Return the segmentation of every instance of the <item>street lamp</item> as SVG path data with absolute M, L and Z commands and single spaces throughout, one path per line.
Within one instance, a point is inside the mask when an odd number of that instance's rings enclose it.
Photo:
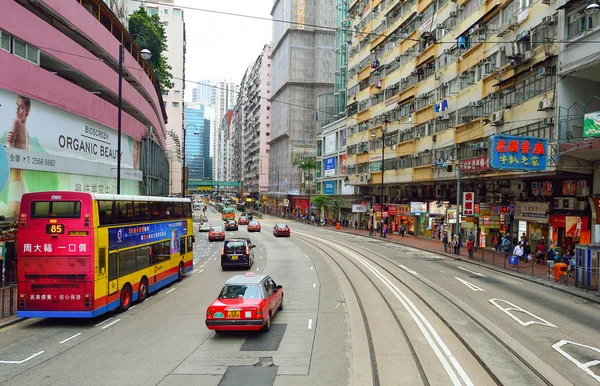
M 385 161 L 385 135 L 387 127 L 389 121 L 386 116 L 383 122 L 383 126 L 381 127 L 382 139 L 382 157 L 380 171 L 381 169 L 381 183 L 380 206 L 380 219 L 381 223 L 380 228 L 380 237 L 383 237 L 383 212 L 384 206 L 383 202 L 384 198 L 384 173 L 385 169 L 384 165 Z M 374 138 L 376 134 L 372 132 L 370 137 Z
M 121 151 L 122 143 L 121 145 L 122 125 L 122 82 L 123 74 L 124 52 L 125 49 L 123 44 L 119 44 L 119 66 L 118 73 L 119 77 L 118 82 L 118 119 L 117 160 L 117 194 L 120 194 L 121 180 Z M 141 55 L 144 60 L 148 60 L 151 58 L 152 54 L 149 49 L 141 49 Z M 146 41 L 141 35 L 135 35 L 144 41 L 144 45 L 147 45 Z
M 190 123 L 183 128 L 183 137 L 182 170 L 182 197 L 185 198 L 187 189 L 187 183 L 186 158 L 186 134 L 188 126 L 193 126 L 195 129 L 194 135 L 198 135 L 200 134 L 196 125 L 192 123 Z

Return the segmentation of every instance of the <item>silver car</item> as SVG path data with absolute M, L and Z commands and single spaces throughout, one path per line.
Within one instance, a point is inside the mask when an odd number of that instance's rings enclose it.
M 211 224 L 207 222 L 203 222 L 199 227 L 199 231 L 202 232 L 206 232 L 210 231 L 211 227 Z

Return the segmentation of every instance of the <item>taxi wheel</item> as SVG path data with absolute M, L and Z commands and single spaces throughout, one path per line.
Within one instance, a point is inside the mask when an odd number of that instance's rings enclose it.
M 183 263 L 181 263 L 179 264 L 178 273 L 178 281 L 182 281 L 184 276 L 184 268 Z
M 270 331 L 271 323 L 271 313 L 269 312 L 266 323 L 265 324 L 262 329 L 265 333 L 266 332 Z
M 144 277 L 141 281 L 139 286 L 138 293 L 138 302 L 142 302 L 147 298 L 148 294 L 148 282 L 146 278 Z
M 132 299 L 132 293 L 131 288 L 129 284 L 126 284 L 121 291 L 120 300 L 120 305 L 119 307 L 121 312 L 125 312 L 126 311 L 130 308 Z
M 278 311 L 282 311 L 284 307 L 283 305 L 284 301 L 284 298 L 282 294 L 281 301 L 281 302 L 278 308 Z

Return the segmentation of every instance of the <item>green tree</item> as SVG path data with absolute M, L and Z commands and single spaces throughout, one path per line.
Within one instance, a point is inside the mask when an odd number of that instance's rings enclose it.
M 312 179 L 313 172 L 316 172 L 317 167 L 317 163 L 315 157 L 295 157 L 291 164 L 301 169 L 304 173 L 304 178 L 308 177 L 311 182 L 306 185 L 305 188 L 309 195 L 313 190 L 312 185 L 313 177 Z
M 336 197 L 328 196 L 330 195 L 318 195 L 311 198 L 311 202 L 314 203 L 317 208 L 338 209 L 341 205 L 341 199 Z
M 173 76 L 171 72 L 172 67 L 168 65 L 163 52 L 167 49 L 165 29 L 158 15 L 149 15 L 145 8 L 141 7 L 132 13 L 129 19 L 129 31 L 141 48 L 151 50 L 152 56 L 149 61 L 159 82 L 161 90 L 163 93 L 175 86 L 172 80 Z

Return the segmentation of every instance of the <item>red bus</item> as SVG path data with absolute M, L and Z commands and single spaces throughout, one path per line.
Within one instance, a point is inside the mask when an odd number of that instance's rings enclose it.
M 124 312 L 136 301 L 142 301 L 152 292 L 176 280 L 181 280 L 185 274 L 193 269 L 193 244 L 195 240 L 191 216 L 191 203 L 189 199 L 176 198 L 95 194 L 76 192 L 41 192 L 24 194 L 21 203 L 17 238 L 18 258 L 18 317 L 92 318 L 117 308 Z

